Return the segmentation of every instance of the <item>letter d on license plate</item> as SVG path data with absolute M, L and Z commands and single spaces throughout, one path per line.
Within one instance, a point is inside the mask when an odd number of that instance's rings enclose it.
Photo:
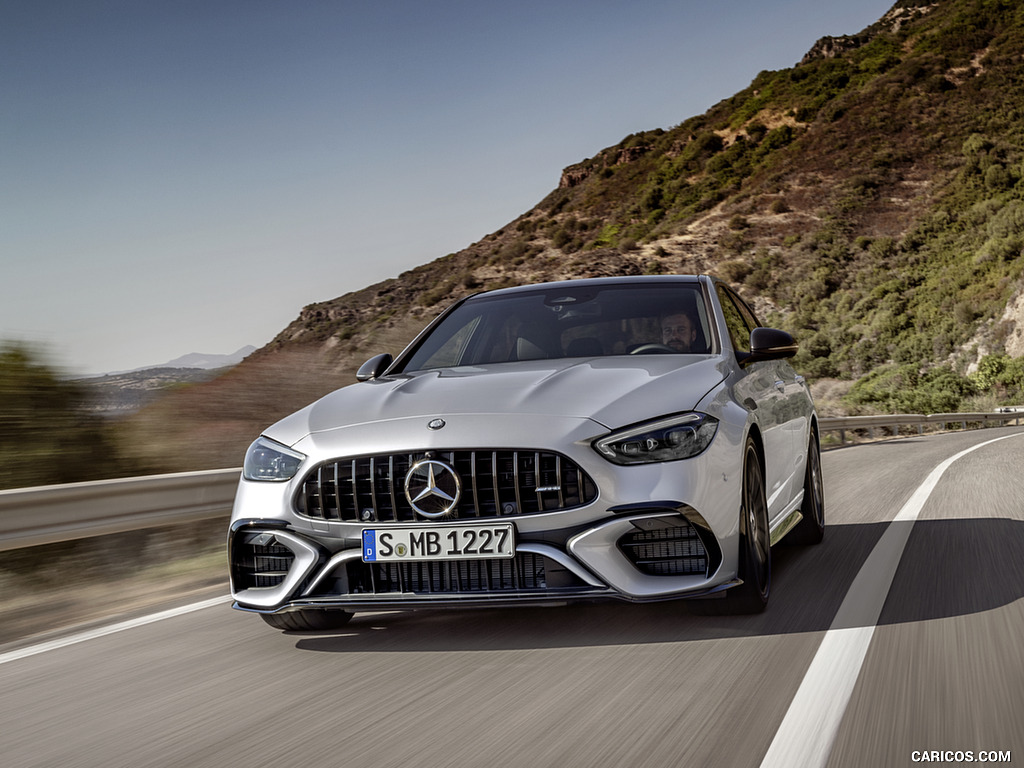
M 362 529 L 362 561 L 367 562 L 412 561 L 457 559 L 512 558 L 515 554 L 514 530 L 512 524 L 450 527 L 430 527 Z

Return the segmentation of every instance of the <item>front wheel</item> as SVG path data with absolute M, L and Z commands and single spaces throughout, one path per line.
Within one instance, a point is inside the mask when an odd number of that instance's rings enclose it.
M 767 504 L 765 486 L 761 464 L 755 442 L 748 437 L 744 451 L 742 499 L 740 512 L 741 526 L 739 549 L 739 577 L 744 583 L 728 592 L 725 601 L 730 613 L 757 613 L 765 611 L 769 598 L 771 583 L 771 554 Z
M 345 625 L 352 618 L 353 614 L 342 610 L 312 609 L 303 609 L 301 610 L 275 614 L 261 614 L 262 619 L 273 628 L 285 631 L 323 631 L 337 629 Z
M 768 602 L 771 584 L 771 556 L 767 501 L 762 469 L 756 443 L 748 437 L 743 454 L 742 487 L 741 496 L 738 576 L 743 583 L 728 590 L 724 597 L 693 600 L 689 606 L 691 611 L 699 615 L 726 615 L 759 613 L 764 611 Z

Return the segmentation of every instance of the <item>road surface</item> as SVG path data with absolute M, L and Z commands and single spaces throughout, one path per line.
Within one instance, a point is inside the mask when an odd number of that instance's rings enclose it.
M 49 643 L 27 641 L 0 649 L 0 763 L 11 768 L 33 767 L 261 766 L 439 766 L 610 767 L 822 765 L 830 768 L 1024 760 L 1024 429 L 1004 428 L 890 441 L 829 451 L 824 456 L 828 531 L 820 546 L 776 548 L 772 601 L 763 616 L 727 617 L 693 615 L 682 603 L 612 604 L 558 608 L 360 614 L 341 632 L 285 635 L 218 599 L 188 610 Z

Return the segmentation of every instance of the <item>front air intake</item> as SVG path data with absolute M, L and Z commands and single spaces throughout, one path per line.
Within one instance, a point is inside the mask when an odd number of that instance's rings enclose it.
M 295 559 L 295 554 L 292 550 L 276 541 L 273 533 L 267 532 L 245 533 L 236 536 L 233 542 L 232 565 L 232 578 L 235 591 L 239 591 L 252 588 L 273 588 L 283 583 Z
M 658 576 L 698 575 L 706 577 L 709 573 L 709 558 L 705 547 L 693 526 L 680 518 L 680 524 L 655 528 L 651 530 L 635 530 L 625 534 L 617 544 L 627 558 L 644 574 Z

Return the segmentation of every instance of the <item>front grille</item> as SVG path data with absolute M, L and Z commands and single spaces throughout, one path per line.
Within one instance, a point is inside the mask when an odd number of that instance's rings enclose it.
M 658 576 L 691 575 L 709 575 L 709 560 L 707 552 L 694 527 L 688 521 L 681 524 L 649 530 L 635 530 L 619 539 L 619 547 L 643 574 Z
M 271 533 L 244 534 L 235 538 L 232 560 L 232 569 L 236 591 L 250 588 L 275 587 L 283 582 L 295 559 L 294 553 L 288 548 L 276 542 Z
M 391 563 L 368 563 L 354 562 L 349 564 L 347 573 L 350 593 L 357 594 L 413 593 L 418 595 L 447 594 L 496 594 L 546 590 L 548 586 L 544 556 L 532 553 L 520 553 L 514 558 L 479 560 L 432 561 Z
M 451 464 L 461 479 L 462 489 L 459 504 L 445 519 L 471 519 L 559 511 L 591 503 L 597 496 L 596 484 L 574 462 L 558 454 L 533 450 L 464 450 L 460 451 L 431 451 L 428 456 Z M 368 522 L 404 522 L 418 519 L 405 494 L 405 478 L 411 466 L 429 454 L 422 452 L 368 456 L 325 462 L 307 474 L 295 501 L 298 514 L 314 519 Z

